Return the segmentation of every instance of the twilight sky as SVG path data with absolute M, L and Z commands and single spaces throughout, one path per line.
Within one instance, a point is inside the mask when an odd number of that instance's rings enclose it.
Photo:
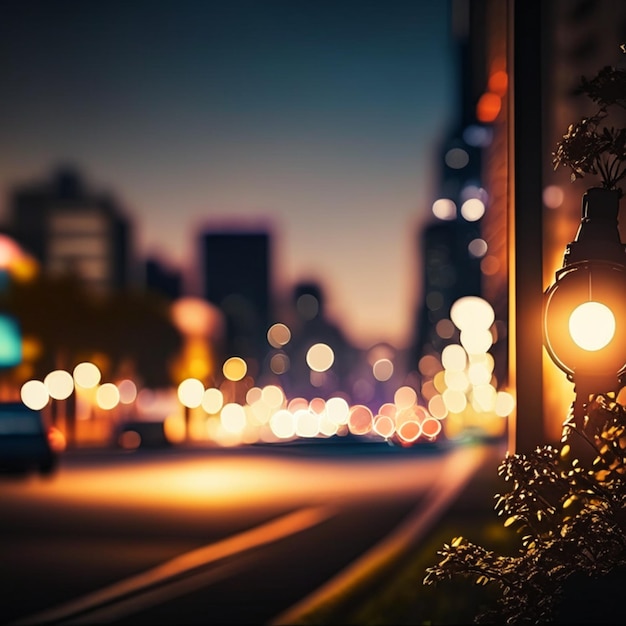
M 112 191 L 134 223 L 139 254 L 156 254 L 171 266 L 191 271 L 196 257 L 198 229 L 225 221 L 269 224 L 274 235 L 276 289 L 287 289 L 300 279 L 316 279 L 324 286 L 328 313 L 352 340 L 363 346 L 386 340 L 401 348 L 410 339 L 417 296 L 421 287 L 415 244 L 419 225 L 429 218 L 437 169 L 436 149 L 456 106 L 448 2 L 437 0 L 0 0 L 0 207 L 4 208 L 9 190 L 16 184 L 47 178 L 59 164 L 74 164 L 94 189 Z

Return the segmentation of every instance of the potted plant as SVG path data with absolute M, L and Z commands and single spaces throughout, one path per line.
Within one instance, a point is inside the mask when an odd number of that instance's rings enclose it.
M 460 537 L 455 538 L 438 552 L 440 563 L 427 569 L 424 584 L 437 584 L 459 576 L 494 589 L 493 603 L 477 607 L 474 622 L 479 623 L 596 623 L 621 622 L 623 609 L 621 594 L 626 576 L 626 408 L 617 402 L 615 392 L 592 395 L 584 407 L 585 418 L 580 425 L 568 420 L 564 424 L 560 445 L 539 445 L 531 455 L 507 454 L 498 469 L 498 474 L 511 487 L 508 493 L 496 494 L 495 512 L 504 518 L 504 526 L 520 532 L 520 547 L 515 555 L 499 555 Z M 588 189 L 583 201 L 583 222 L 594 211 L 600 218 L 603 211 L 617 211 L 622 191 L 618 184 L 626 178 L 626 128 L 610 126 L 609 122 L 626 110 L 626 70 L 606 66 L 592 80 L 582 79 L 579 93 L 587 95 L 598 108 L 594 114 L 570 126 L 552 155 L 555 169 L 561 166 L 570 168 L 572 181 L 588 176 L 599 178 L 599 186 Z M 576 457 L 571 450 L 584 446 L 591 454 Z

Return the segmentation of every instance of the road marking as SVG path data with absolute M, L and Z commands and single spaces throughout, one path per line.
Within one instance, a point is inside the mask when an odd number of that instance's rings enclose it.
M 71 601 L 12 622 L 9 626 L 32 626 L 53 623 L 80 623 L 87 612 L 90 618 L 85 623 L 93 623 L 94 611 L 101 620 L 105 615 L 120 617 L 132 610 L 152 605 L 155 597 L 169 599 L 187 592 L 206 582 L 207 578 L 214 580 L 228 576 L 234 569 L 231 564 L 222 564 L 201 576 L 202 581 L 174 580 L 189 576 L 200 569 L 229 557 L 278 540 L 317 525 L 330 518 L 336 511 L 330 507 L 313 507 L 298 510 L 234 536 L 186 553 L 148 570 Z M 169 585 L 165 593 L 162 585 Z

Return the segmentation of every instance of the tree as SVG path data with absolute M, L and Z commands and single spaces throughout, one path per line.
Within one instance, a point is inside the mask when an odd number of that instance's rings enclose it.
M 71 276 L 53 278 L 41 275 L 29 282 L 14 282 L 1 298 L 2 307 L 18 320 L 23 336 L 32 340 L 39 348 L 33 359 L 32 375 L 41 378 L 53 369 L 71 368 L 81 361 L 96 359 L 107 366 L 106 376 L 112 376 L 122 364 L 130 363 L 145 386 L 156 387 L 171 385 L 169 373 L 170 362 L 182 348 L 182 337 L 169 318 L 169 301 L 154 294 L 141 291 L 127 291 L 96 297 L 85 290 L 79 281 Z

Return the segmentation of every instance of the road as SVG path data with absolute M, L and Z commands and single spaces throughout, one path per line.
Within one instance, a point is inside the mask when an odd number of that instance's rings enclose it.
M 432 516 L 462 485 L 482 457 L 479 449 L 457 448 L 442 452 L 397 450 L 372 445 L 339 450 L 319 447 L 251 448 L 240 450 L 177 450 L 130 453 L 111 451 L 66 453 L 54 477 L 0 478 L 0 587 L 3 591 L 2 624 L 17 625 L 54 623 L 95 624 L 266 624 L 347 573 L 353 564 L 401 535 L 433 521 Z

